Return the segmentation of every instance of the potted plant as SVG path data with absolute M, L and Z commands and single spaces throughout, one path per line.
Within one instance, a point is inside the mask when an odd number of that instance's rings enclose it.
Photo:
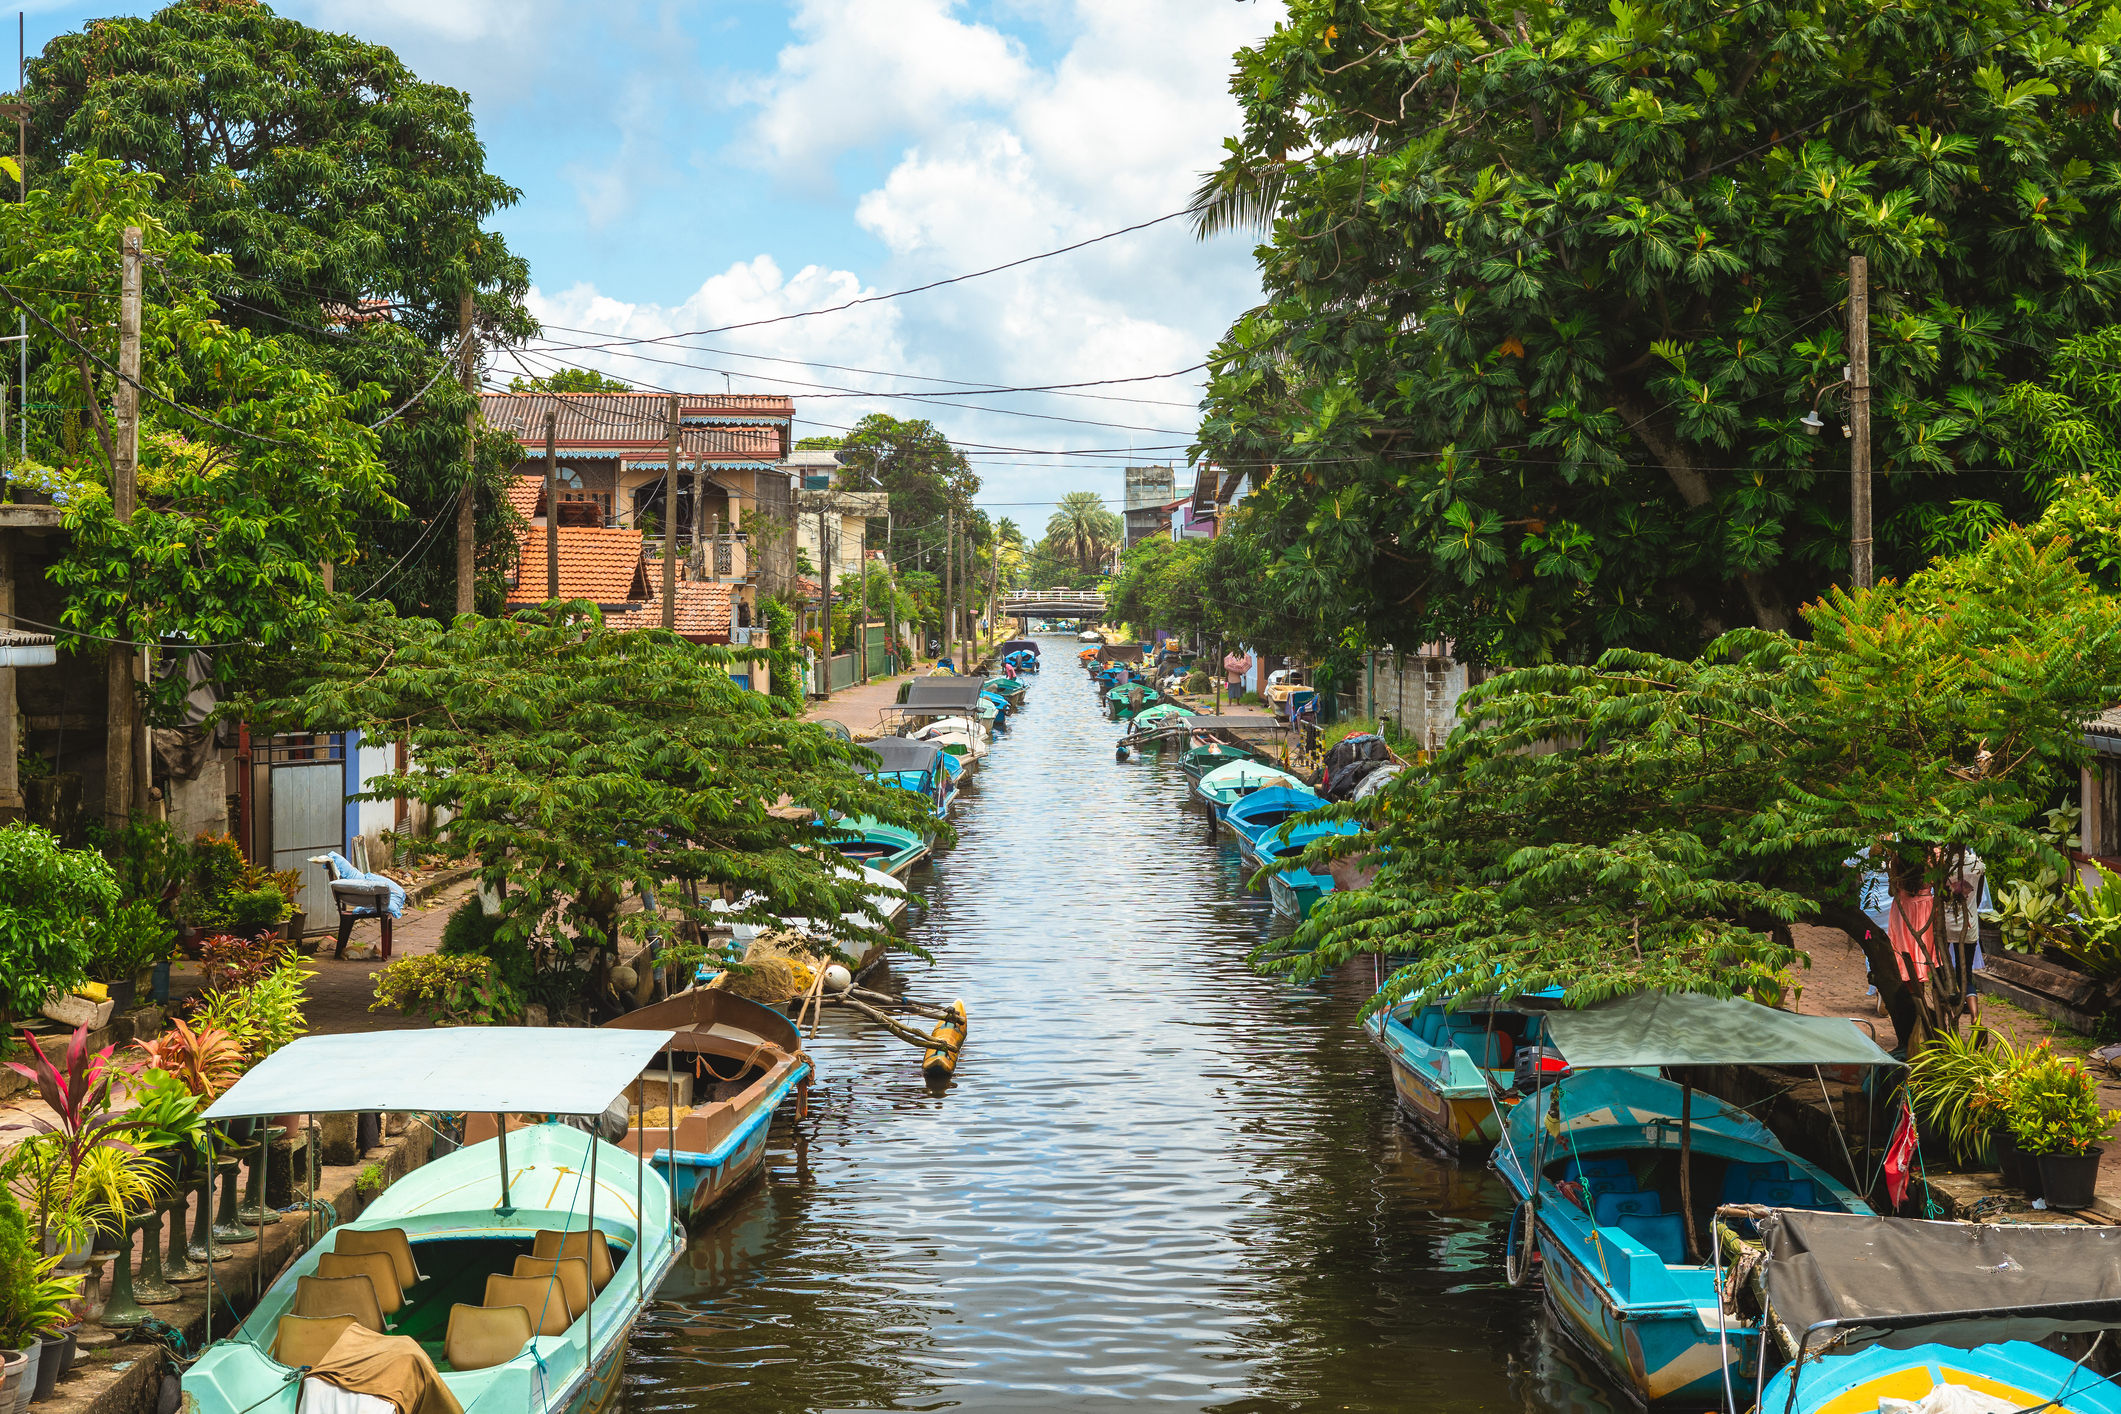
M 120 1013 L 130 1008 L 136 1000 L 137 977 L 167 956 L 176 934 L 155 905 L 142 899 L 121 905 L 108 916 L 92 923 L 90 934 L 90 954 L 85 968 L 92 980 L 106 983 Z
M 127 1231 L 130 1220 L 152 1205 L 151 1175 L 140 1162 L 137 1150 L 121 1138 L 122 1125 L 107 1112 L 114 1074 L 111 1047 L 90 1055 L 85 1028 L 75 1031 L 61 1063 L 53 1061 L 26 1031 L 30 1063 L 8 1062 L 9 1067 L 35 1082 L 41 1099 L 57 1119 L 55 1124 L 30 1116 L 39 1131 L 18 1143 L 0 1159 L 0 1179 L 37 1219 L 37 1240 L 55 1260 L 76 1261 L 100 1238 L 117 1239 Z
M 2075 1059 L 2058 1056 L 2043 1046 L 2037 1049 L 2012 1081 L 2007 1120 L 2020 1152 L 2037 1157 L 2042 1187 L 2049 1207 L 2068 1209 L 2087 1208 L 2094 1197 L 2101 1142 L 2121 1113 L 2100 1109 L 2094 1080 Z
M 34 1016 L 53 991 L 67 992 L 85 981 L 85 966 L 91 954 L 90 920 L 105 916 L 117 903 L 118 888 L 108 863 L 92 851 L 63 849 L 51 833 L 34 825 L 19 822 L 0 828 L 0 1012 L 16 1017 Z
M 9 1388 L 0 1387 L 0 1410 L 12 1409 L 27 1399 L 32 1382 L 47 1393 L 58 1372 L 56 1361 L 64 1339 L 52 1333 L 72 1319 L 70 1304 L 79 1294 L 78 1279 L 53 1274 L 58 1258 L 37 1255 L 24 1214 L 6 1194 L 0 1194 L 0 1350 L 5 1350 L 7 1373 L 18 1381 L 11 1386 L 15 1400 L 8 1400 Z M 44 1361 L 54 1362 L 47 1371 Z
M 496 975 L 491 958 L 477 954 L 444 955 L 440 953 L 403 958 L 389 964 L 378 974 L 372 1011 L 396 1010 L 407 1016 L 426 1016 L 436 1025 L 493 1024 L 521 1013 L 520 999 Z
M 2011 1082 L 2023 1063 L 2023 1053 L 2000 1033 L 1978 1026 L 1962 1034 L 1939 1033 L 1909 1059 L 1908 1094 L 1919 1121 L 1942 1137 L 1956 1160 L 1969 1166 L 2000 1157 L 2001 1140 L 2009 1133 L 2002 1119 Z

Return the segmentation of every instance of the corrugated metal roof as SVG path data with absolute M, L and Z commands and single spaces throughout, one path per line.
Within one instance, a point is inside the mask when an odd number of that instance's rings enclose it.
M 538 394 L 486 393 L 480 397 L 482 415 L 490 426 L 514 433 L 527 451 L 542 451 L 546 410 L 556 410 L 555 442 L 562 448 L 603 447 L 646 453 L 667 447 L 668 396 L 647 394 Z M 779 462 L 786 434 L 778 416 L 792 417 L 792 402 L 785 398 L 698 395 L 680 400 L 680 453 L 695 458 L 706 456 L 728 466 L 761 466 Z M 747 419 L 744 425 L 707 425 L 697 420 L 724 414 Z M 776 415 L 773 421 L 754 420 L 769 411 Z

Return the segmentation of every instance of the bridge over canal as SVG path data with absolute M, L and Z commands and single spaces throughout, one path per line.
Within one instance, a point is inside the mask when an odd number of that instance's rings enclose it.
M 1105 596 L 1100 592 L 1066 589 L 1023 589 L 1011 591 L 1002 598 L 1001 614 L 1020 619 L 1061 619 L 1091 621 L 1102 620 L 1106 610 Z

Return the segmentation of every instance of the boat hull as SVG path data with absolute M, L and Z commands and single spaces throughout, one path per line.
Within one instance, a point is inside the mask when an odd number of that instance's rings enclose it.
M 2052 1407 L 2056 1414 L 2121 1414 L 2121 1390 L 2073 1367 L 2071 1360 L 2026 1342 L 2008 1341 L 1967 1349 L 1930 1343 L 1901 1351 L 1874 1345 L 1855 1354 L 1806 1361 L 1796 1389 L 1795 1414 L 1848 1414 L 1879 1409 L 1884 1398 L 1918 1402 L 1940 1385 L 1958 1385 L 1997 1399 L 2014 1408 L 2034 1408 L 2071 1391 Z M 1764 1387 L 1761 1408 L 1778 1411 L 1790 1406 L 1791 1367 L 1785 1366 Z
M 1364 1025 L 1388 1057 L 1396 1095 L 1405 1114 L 1430 1138 L 1453 1153 L 1477 1152 L 1494 1145 L 1500 1139 L 1500 1122 L 1486 1086 L 1471 1087 L 1449 1084 L 1440 1073 L 1439 1056 L 1448 1064 L 1449 1055 L 1423 1046 L 1424 1055 L 1416 1055 L 1416 1046 L 1380 1026 L 1378 1017 L 1371 1017 Z
M 762 1172 L 773 1115 L 789 1094 L 808 1081 L 812 1072 L 806 1061 L 794 1069 L 759 1103 L 751 1108 L 728 1138 L 707 1152 L 676 1150 L 657 1148 L 651 1156 L 651 1164 L 680 1196 L 687 1217 L 697 1219 L 711 1212 Z
M 1298 920 L 1308 918 L 1319 901 L 1334 888 L 1331 879 L 1305 872 L 1297 874 L 1279 873 L 1269 876 L 1270 900 L 1275 911 Z

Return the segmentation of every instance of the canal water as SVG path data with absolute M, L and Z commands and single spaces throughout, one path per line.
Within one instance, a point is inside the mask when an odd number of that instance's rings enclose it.
M 927 1002 L 967 1001 L 972 1029 L 954 1085 L 938 1096 L 923 1086 L 917 1051 L 858 1018 L 830 1011 L 810 1048 L 820 1077 L 807 1118 L 778 1122 L 767 1175 L 703 1226 L 634 1335 L 624 1390 L 632 1411 L 1100 1410 L 1144 1403 L 1231 1414 L 1305 1410 L 1606 1410 L 1622 1407 L 1555 1332 L 1532 1287 L 1513 1291 L 1502 1276 L 1503 1185 L 1478 1161 L 1460 1167 L 1437 1156 L 1396 1116 L 1388 1070 L 1354 1019 L 1374 980 L 1366 965 L 1309 988 L 1253 974 L 1244 955 L 1281 925 L 1188 797 L 1175 754 L 1116 764 L 1117 726 L 1103 719 L 1068 638 L 1049 637 L 1024 710 L 995 746 L 957 806 L 958 842 L 912 879 L 925 901 L 906 931 L 935 961 L 899 960 L 892 984 Z

